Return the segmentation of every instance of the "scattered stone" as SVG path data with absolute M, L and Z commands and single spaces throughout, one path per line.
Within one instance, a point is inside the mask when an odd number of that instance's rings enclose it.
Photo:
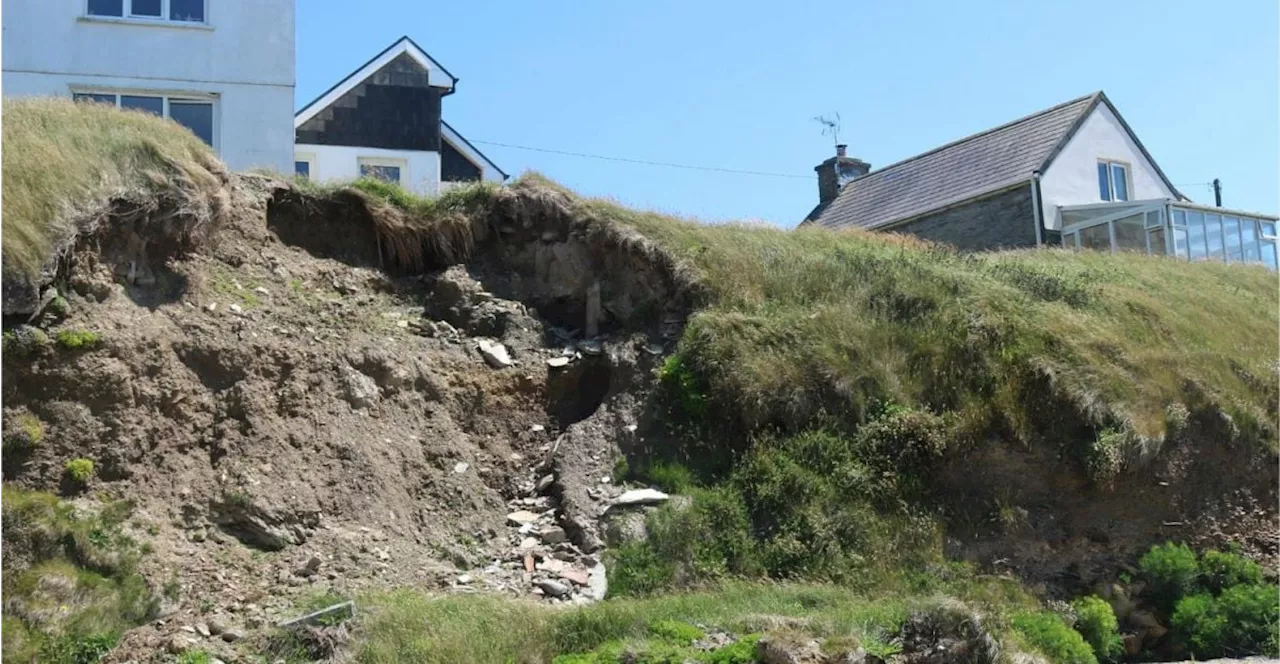
M 284 628 L 296 625 L 311 625 L 318 624 L 322 621 L 332 624 L 333 620 L 340 621 L 354 617 L 355 607 L 354 601 L 349 601 L 339 603 L 302 616 L 281 622 L 278 626 Z
M 554 481 L 554 476 L 550 474 L 540 477 L 535 489 L 536 493 L 543 494 L 550 488 Z
M 380 395 L 378 385 L 373 378 L 362 373 L 349 366 L 343 366 L 341 370 L 341 381 L 345 398 L 354 408 L 366 408 L 372 406 L 378 399 Z
M 531 573 L 535 570 L 535 562 L 533 554 L 526 552 L 523 557 L 523 565 L 526 572 Z
M 571 362 L 571 358 L 563 356 L 557 356 L 559 357 L 547 358 L 546 363 L 549 367 L 556 368 L 562 368 L 566 366 Z
M 243 632 L 234 629 L 230 629 L 225 631 L 221 634 L 221 638 L 226 642 L 231 643 L 241 640 L 244 636 Z
M 550 526 L 539 531 L 539 536 L 545 543 L 553 544 L 567 541 L 567 536 L 563 528 L 556 526 Z
M 215 312 L 218 306 L 218 303 L 214 302 L 209 304 L 205 307 L 206 311 L 211 312 L 209 313 Z
M 608 590 L 606 567 L 602 564 L 588 556 L 584 561 L 590 560 L 593 562 L 588 562 L 588 581 L 583 592 L 585 596 L 593 600 L 599 601 L 604 599 Z
M 514 364 L 505 346 L 499 343 L 481 339 L 476 346 L 478 350 L 489 365 L 494 368 L 504 368 Z
M 602 476 L 599 480 L 601 484 L 610 484 L 612 481 L 612 477 L 607 475 L 606 476 Z
M 659 504 L 668 500 L 670 496 L 663 492 L 653 489 L 645 488 L 647 489 L 634 489 L 625 492 L 611 502 L 611 506 L 616 507 L 625 507 L 641 505 L 652 505 Z
M 265 287 L 259 286 L 253 289 L 253 292 L 261 295 L 266 296 L 270 294 L 268 290 Z
M 465 473 L 468 469 L 470 465 L 466 462 L 458 462 L 453 469 L 454 474 L 460 474 Z
M 195 627 L 196 633 L 203 637 L 207 637 L 211 636 L 211 632 L 208 626 L 204 623 L 197 623 Z
M 457 577 L 456 581 L 458 585 L 467 585 L 473 582 L 473 577 L 469 574 L 464 574 Z
M 599 356 L 603 351 L 603 344 L 597 340 L 583 340 L 578 343 L 577 347 L 579 351 L 586 355 Z
M 585 570 L 574 568 L 570 568 L 559 571 L 560 578 L 570 581 L 578 586 L 587 586 L 589 581 L 589 573 Z
M 756 642 L 756 648 L 757 656 L 763 664 L 819 664 L 825 660 L 819 643 L 813 639 L 806 640 L 794 635 L 784 633 L 766 635 Z
M 547 579 L 535 580 L 534 585 L 541 590 L 547 595 L 553 597 L 562 597 L 571 593 L 571 588 L 566 584 Z
M 181 634 L 175 634 L 166 642 L 166 650 L 171 654 L 178 655 L 188 650 L 192 645 L 190 638 Z
M 542 432 L 545 430 L 545 426 L 541 424 L 534 424 L 530 427 L 530 431 L 536 433 Z
M 519 543 L 518 549 L 522 550 L 530 550 L 538 546 L 538 539 L 531 537 L 526 537 Z
M 644 351 L 652 355 L 661 355 L 664 349 L 661 344 L 653 343 L 645 344 Z
M 234 314 L 239 315 L 243 313 L 243 310 L 241 306 L 237 304 L 230 304 L 228 307 L 229 311 Z
M 539 516 L 538 514 L 525 510 L 521 510 L 507 514 L 507 519 L 510 524 L 519 526 L 523 526 L 534 523 L 538 520 Z
M 207 626 L 211 635 L 220 635 L 227 631 L 226 626 L 220 621 L 216 619 L 212 619 L 208 621 Z

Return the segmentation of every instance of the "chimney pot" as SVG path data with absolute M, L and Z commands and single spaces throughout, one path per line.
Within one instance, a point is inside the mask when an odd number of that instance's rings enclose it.
M 836 144 L 836 155 L 839 157 L 846 157 L 847 144 Z

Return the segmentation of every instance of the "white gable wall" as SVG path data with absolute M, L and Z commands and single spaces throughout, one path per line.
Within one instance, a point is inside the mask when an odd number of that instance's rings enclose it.
M 1057 206 L 1090 204 L 1103 202 L 1099 190 L 1097 164 L 1099 160 L 1124 162 L 1129 165 L 1129 200 L 1138 200 L 1175 197 L 1174 192 L 1166 185 L 1153 164 L 1146 158 L 1115 115 L 1105 103 L 1099 103 L 1041 177 L 1041 195 L 1045 226 L 1053 230 L 1060 230 L 1062 226 Z
M 434 195 L 440 192 L 440 154 L 434 151 L 400 150 L 376 148 L 311 144 L 298 143 L 295 147 L 295 159 L 310 162 L 310 179 L 319 182 L 350 181 L 360 177 L 359 166 L 361 158 L 398 161 L 404 162 L 401 171 L 401 186 L 421 195 Z
M 4 3 L 2 51 L 4 95 L 46 95 L 70 97 L 73 91 L 109 91 L 145 94 L 180 94 L 214 99 L 214 146 L 231 168 L 239 170 L 266 165 L 289 173 L 293 139 L 295 0 L 206 1 L 206 23 L 198 24 L 150 20 L 112 19 L 86 16 L 86 0 L 9 0 Z

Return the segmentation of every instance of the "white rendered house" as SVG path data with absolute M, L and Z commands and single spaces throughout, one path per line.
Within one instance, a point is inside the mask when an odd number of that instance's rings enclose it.
M 442 99 L 455 91 L 457 79 L 408 37 L 401 38 L 298 111 L 294 119 L 295 132 L 294 173 L 320 181 L 352 180 L 361 177 L 374 177 L 395 182 L 418 194 L 433 195 L 457 183 L 482 180 L 502 183 L 508 176 L 442 119 Z
M 142 110 L 175 119 L 211 145 L 234 171 L 264 166 L 286 172 L 292 168 L 293 132 L 289 123 L 294 101 L 295 65 L 295 0 L 8 0 L 2 9 L 2 94 L 60 96 Z

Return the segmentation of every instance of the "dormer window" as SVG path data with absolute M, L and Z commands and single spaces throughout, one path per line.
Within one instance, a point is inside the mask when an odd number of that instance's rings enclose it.
M 206 0 L 87 0 L 87 15 L 95 17 L 135 19 L 202 23 L 206 21 L 205 6 Z

